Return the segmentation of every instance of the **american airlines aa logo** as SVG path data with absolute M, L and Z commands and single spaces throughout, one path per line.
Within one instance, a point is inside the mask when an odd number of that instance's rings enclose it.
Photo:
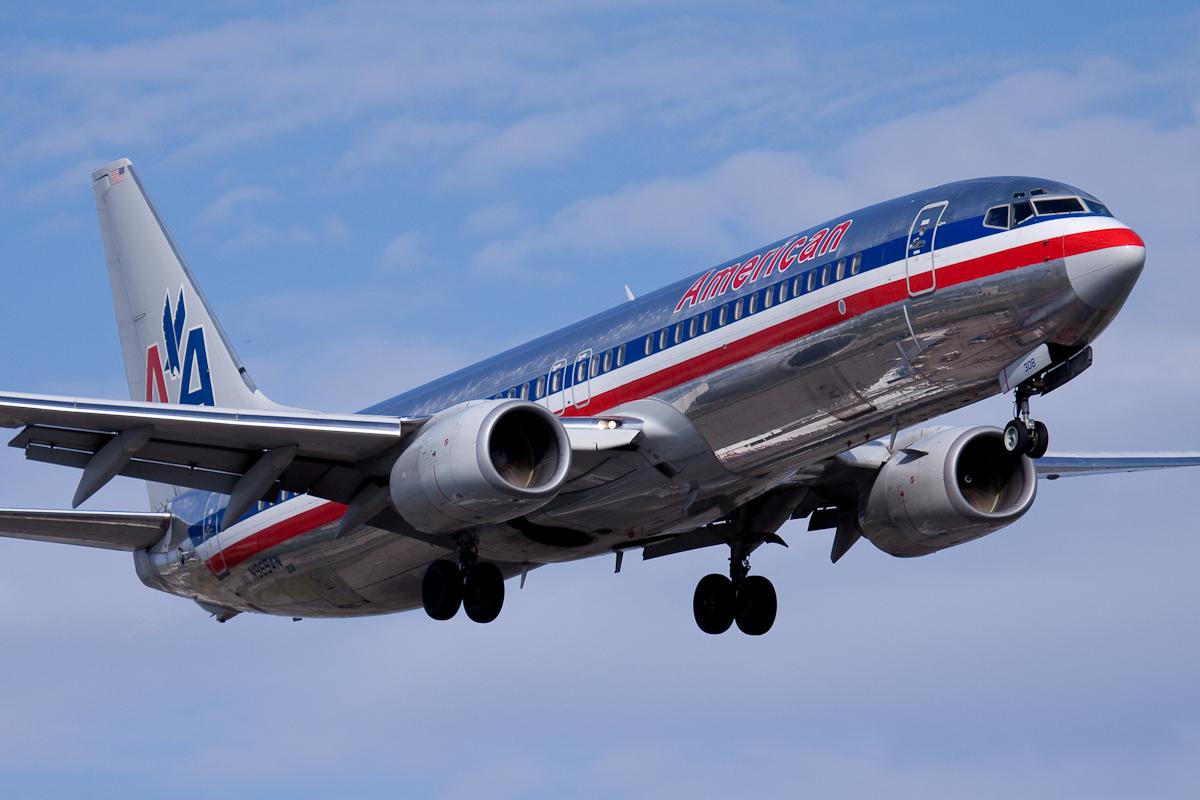
M 194 326 L 184 334 L 186 323 L 186 308 L 184 290 L 181 286 L 175 308 L 172 314 L 169 290 L 165 296 L 162 323 L 163 342 L 150 345 L 147 352 L 145 393 L 147 402 L 177 403 L 191 405 L 215 405 L 203 325 Z

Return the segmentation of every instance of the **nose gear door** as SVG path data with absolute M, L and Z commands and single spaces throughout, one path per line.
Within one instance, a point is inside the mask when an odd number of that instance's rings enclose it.
M 906 251 L 906 278 L 909 295 L 913 297 L 933 292 L 936 287 L 935 251 L 937 229 L 948 205 L 948 200 L 924 206 L 913 220 L 908 237 Z

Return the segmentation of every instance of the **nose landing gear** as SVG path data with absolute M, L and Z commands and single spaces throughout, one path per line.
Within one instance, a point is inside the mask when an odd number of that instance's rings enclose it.
M 1032 393 L 1024 384 L 1016 388 L 1016 417 L 1006 425 L 1003 434 L 1003 442 L 1006 450 L 1015 455 L 1026 455 L 1034 459 L 1044 456 L 1048 449 L 1049 439 L 1048 429 L 1045 424 L 1030 417 L 1029 400 Z
M 447 620 L 453 618 L 461 607 L 472 621 L 479 623 L 490 623 L 500 614 L 504 599 L 504 578 L 496 564 L 478 561 L 477 540 L 472 536 L 464 535 L 459 542 L 458 563 L 448 559 L 438 559 L 428 566 L 422 582 L 422 601 L 426 613 L 435 620 Z
M 1032 395 L 1045 395 L 1072 380 L 1092 365 L 1092 347 L 1086 346 L 1077 350 L 1058 345 L 1043 344 L 1010 365 L 999 375 L 1003 391 L 1011 389 L 1015 391 L 1015 417 L 1004 428 L 1003 441 L 1006 450 L 1015 455 L 1026 455 L 1034 459 L 1042 457 L 1047 451 L 1049 440 L 1048 429 L 1044 424 L 1030 418 L 1029 402 Z

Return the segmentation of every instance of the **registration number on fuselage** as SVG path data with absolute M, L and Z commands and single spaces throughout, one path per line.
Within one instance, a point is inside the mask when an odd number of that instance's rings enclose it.
M 260 580 L 280 570 L 284 569 L 284 565 L 279 557 L 275 555 L 271 555 L 257 561 L 250 565 L 248 570 L 253 578 Z

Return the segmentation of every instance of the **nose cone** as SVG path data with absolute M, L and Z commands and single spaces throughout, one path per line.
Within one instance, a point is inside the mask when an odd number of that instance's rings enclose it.
M 1085 252 L 1067 255 L 1066 270 L 1073 290 L 1083 302 L 1096 309 L 1112 309 L 1120 307 L 1132 289 L 1143 269 L 1145 262 L 1145 247 L 1141 239 L 1132 230 L 1120 231 L 1122 243 Z

